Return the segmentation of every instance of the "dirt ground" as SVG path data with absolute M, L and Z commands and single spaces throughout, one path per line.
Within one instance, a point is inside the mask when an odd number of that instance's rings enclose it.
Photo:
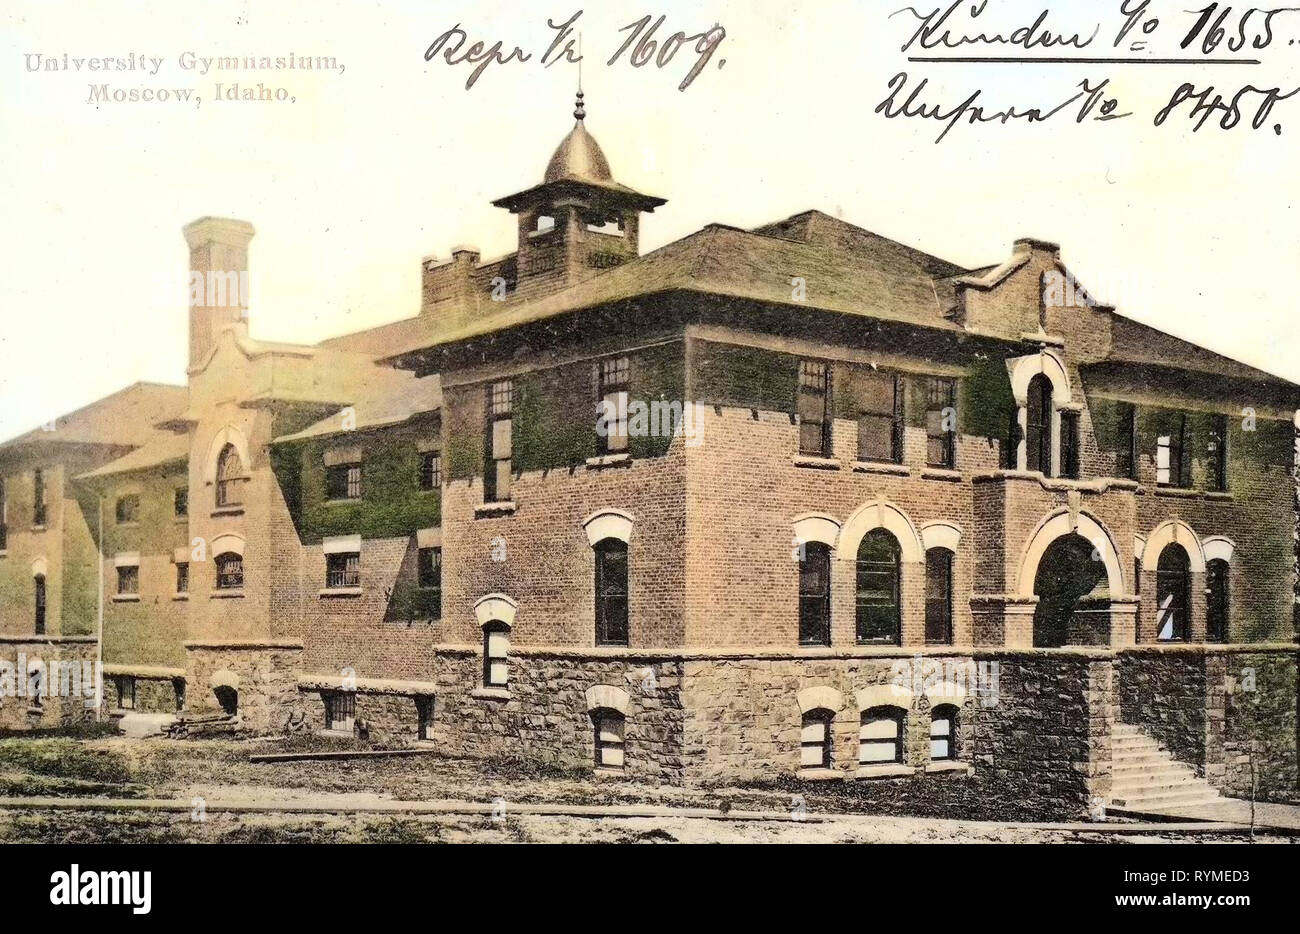
M 1155 826 L 1138 833 L 1119 833 L 1103 825 L 1080 831 L 986 821 L 855 813 L 852 802 L 810 790 L 796 801 L 788 790 L 752 787 L 682 789 L 592 778 L 591 773 L 542 768 L 517 762 L 479 762 L 429 756 L 256 764 L 248 761 L 250 753 L 349 747 L 312 737 L 283 741 L 208 741 L 26 738 L 0 739 L 0 797 L 168 799 L 203 803 L 189 812 L 126 807 L 109 810 L 72 810 L 53 807 L 0 809 L 0 842 L 692 842 L 881 843 L 970 842 L 974 843 L 1228 841 L 1244 839 L 1239 835 L 1187 835 Z M 519 814 L 520 805 L 634 806 L 789 814 L 800 804 L 807 820 L 723 820 L 673 813 L 652 817 Z M 394 801 L 498 804 L 499 814 L 355 813 L 359 809 Z M 221 804 L 327 805 L 335 814 L 237 812 L 221 809 Z

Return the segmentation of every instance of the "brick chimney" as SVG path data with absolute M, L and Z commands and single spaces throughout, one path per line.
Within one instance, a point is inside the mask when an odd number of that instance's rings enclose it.
M 230 327 L 246 334 L 249 292 L 248 245 L 255 233 L 253 226 L 246 221 L 205 216 L 185 226 L 183 232 L 190 251 L 188 290 L 189 302 L 189 366 L 193 367 L 201 363 L 215 344 L 218 335 Z

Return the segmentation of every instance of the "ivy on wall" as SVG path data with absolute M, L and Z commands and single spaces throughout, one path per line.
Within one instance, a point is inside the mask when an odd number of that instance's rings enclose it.
M 424 419 L 382 429 L 368 430 L 279 446 L 273 453 L 273 465 L 303 543 L 313 545 L 330 536 L 356 534 L 368 539 L 402 537 L 420 529 L 440 526 L 441 500 L 440 491 L 421 491 L 418 486 L 420 458 L 417 441 L 438 435 L 437 419 Z M 325 452 L 331 447 L 346 445 L 362 448 L 362 497 L 355 501 L 329 501 L 326 496 Z

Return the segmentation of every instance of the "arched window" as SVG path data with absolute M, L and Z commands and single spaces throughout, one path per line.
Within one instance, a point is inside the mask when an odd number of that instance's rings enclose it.
M 607 708 L 599 708 L 591 712 L 595 735 L 595 766 L 599 769 L 623 769 L 625 762 L 625 718 L 623 714 L 615 710 Z
M 897 539 L 885 529 L 876 529 L 864 536 L 858 549 L 856 575 L 856 627 L 858 643 L 898 643 L 900 627 L 900 565 L 901 551 Z
M 490 621 L 483 626 L 484 640 L 484 687 L 508 687 L 508 668 L 509 626 L 499 621 Z
M 1052 469 L 1052 425 L 1053 407 L 1052 384 L 1046 375 L 1038 374 L 1031 379 L 1028 390 L 1026 429 L 1026 470 L 1038 471 L 1050 476 Z
M 831 548 L 822 542 L 807 542 L 802 545 L 803 554 L 799 564 L 799 640 L 801 645 L 830 646 L 830 582 Z
M 43 634 L 46 628 L 46 578 L 44 574 L 36 574 L 34 578 L 34 633 Z
M 243 501 L 239 484 L 244 478 L 243 464 L 234 444 L 227 444 L 222 449 L 217 460 L 216 489 L 216 504 L 218 508 L 238 505 Z
M 1189 635 L 1189 617 L 1191 601 L 1190 584 L 1190 564 L 1188 555 L 1184 548 L 1177 544 L 1170 544 L 1160 553 L 1157 569 L 1157 636 L 1160 641 L 1186 641 Z
M 807 711 L 803 714 L 801 731 L 801 769 L 830 769 L 833 764 L 832 725 L 834 718 L 834 711 L 822 708 Z
M 875 707 L 863 712 L 861 718 L 859 753 L 859 763 L 865 765 L 900 763 L 904 762 L 904 727 L 906 711 L 898 707 Z
M 953 610 L 952 587 L 953 552 L 945 548 L 931 548 L 926 553 L 926 585 L 925 636 L 927 644 L 951 644 L 953 639 L 952 624 Z
M 1206 566 L 1207 614 L 1207 641 L 1226 642 L 1228 638 L 1230 583 L 1230 566 L 1227 560 L 1215 559 L 1208 562 Z
M 931 713 L 931 759 L 937 761 L 956 759 L 957 748 L 956 737 L 959 711 L 954 705 L 945 704 L 934 707 Z
M 628 554 L 627 543 L 618 539 L 606 538 L 594 545 L 595 574 L 596 645 L 628 645 Z
M 215 560 L 217 572 L 216 579 L 216 588 L 222 590 L 243 588 L 244 582 L 243 555 L 231 552 L 225 552 L 217 556 Z

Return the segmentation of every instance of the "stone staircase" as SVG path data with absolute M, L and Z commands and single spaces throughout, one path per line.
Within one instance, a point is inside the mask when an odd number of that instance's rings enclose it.
M 1198 775 L 1193 767 L 1177 761 L 1153 738 L 1135 726 L 1117 722 L 1112 733 L 1112 788 L 1109 806 L 1128 811 L 1155 811 L 1214 803 L 1222 800 L 1218 791 Z

